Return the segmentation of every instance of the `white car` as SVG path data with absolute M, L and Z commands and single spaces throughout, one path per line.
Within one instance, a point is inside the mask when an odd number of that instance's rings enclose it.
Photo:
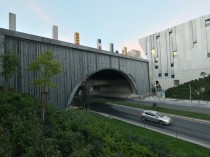
M 143 110 L 141 113 L 141 117 L 144 122 L 146 120 L 158 123 L 162 125 L 165 125 L 163 124 L 168 125 L 172 123 L 172 122 L 171 118 L 159 112 L 151 110 Z

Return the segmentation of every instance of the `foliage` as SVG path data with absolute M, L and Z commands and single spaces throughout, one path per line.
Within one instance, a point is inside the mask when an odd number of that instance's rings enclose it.
M 183 84 L 179 85 L 175 87 L 170 88 L 167 90 L 166 91 L 166 97 L 181 99 L 190 99 L 190 91 L 189 84 L 191 87 L 191 95 L 192 99 L 197 100 L 206 100 L 210 101 L 210 75 L 209 75 L 206 77 L 190 81 Z M 202 75 L 205 76 L 205 75 L 206 74 Z
M 5 52 L 5 54 L 0 56 L 2 70 L 1 69 L 1 74 L 4 78 L 5 84 L 4 82 L 5 88 L 5 92 L 6 92 L 9 85 L 9 80 L 11 77 L 16 71 L 19 64 L 19 60 L 18 56 L 14 53 Z
M 187 157 L 194 154 L 198 156 L 209 156 L 209 150 L 205 149 L 201 147 L 178 140 L 141 128 L 115 120 L 110 119 L 88 112 L 84 115 L 79 111 L 65 110 L 59 109 L 49 104 L 49 109 L 45 127 L 41 125 L 41 119 L 39 116 L 39 109 L 40 105 L 38 101 L 28 94 L 23 94 L 12 92 L 6 94 L 0 91 L 0 141 L 0 156 L 21 156 L 25 157 L 38 156 L 48 157 L 49 156 L 54 156 L 58 157 L 62 156 L 67 157 L 67 156 L 74 157 L 101 157 L 105 156 L 128 157 L 157 157 Z M 187 147 L 189 149 L 182 149 Z
M 156 90 L 154 86 L 151 88 L 152 93 L 156 93 Z
M 41 90 L 42 106 L 42 110 L 41 112 L 42 122 L 44 126 L 45 120 L 47 109 L 47 105 L 48 89 L 51 88 L 55 87 L 55 83 L 52 80 L 53 77 L 61 72 L 61 65 L 59 61 L 54 59 L 53 52 L 49 51 L 45 51 L 44 53 L 37 57 L 38 58 L 29 65 L 29 70 L 38 73 L 38 77 L 34 79 L 34 84 L 40 86 L 42 91 Z
M 36 60 L 32 62 L 29 66 L 29 70 L 32 71 L 39 73 L 39 77 L 35 78 L 34 80 L 34 84 L 40 86 L 42 89 L 42 91 L 46 91 L 48 89 L 46 88 L 51 88 L 55 87 L 55 85 L 52 80 L 53 77 L 61 72 L 61 65 L 59 61 L 54 59 L 53 53 L 50 51 L 45 51 L 45 52 L 39 55 Z
M 205 72 L 201 72 L 200 76 L 202 76 L 203 78 L 208 74 Z

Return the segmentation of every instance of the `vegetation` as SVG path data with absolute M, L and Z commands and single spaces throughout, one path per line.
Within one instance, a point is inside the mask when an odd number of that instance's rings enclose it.
M 201 147 L 184 141 L 173 138 L 138 127 L 125 123 L 116 120 L 110 119 L 88 112 L 84 115 L 79 111 L 65 110 L 59 109 L 51 105 L 49 107 L 47 114 L 45 126 L 41 125 L 42 121 L 39 115 L 39 111 L 41 106 L 38 100 L 34 99 L 30 94 L 22 94 L 10 91 L 6 93 L 0 90 L 0 156 L 8 157 L 12 156 L 16 157 L 21 156 L 28 157 L 35 156 L 50 157 L 48 156 L 80 157 L 99 157 L 106 156 L 110 157 L 114 156 L 121 157 L 133 157 L 137 156 L 146 157 L 165 157 L 188 157 L 195 156 L 206 157 L 210 156 L 210 150 Z
M 42 112 L 41 117 L 42 115 L 42 120 L 43 124 L 44 124 L 46 112 L 47 112 L 47 105 L 48 89 L 56 86 L 52 80 L 53 77 L 61 72 L 61 65 L 59 61 L 54 59 L 53 52 L 49 51 L 46 51 L 39 55 L 36 60 L 32 62 L 29 66 L 29 70 L 35 72 L 36 72 L 39 74 L 37 78 L 34 79 L 34 84 L 41 87 L 42 108 Z
M 201 72 L 200 77 L 201 75 L 204 79 L 206 77 L 207 73 L 205 72 Z
M 206 73 L 202 72 L 201 75 L 204 78 L 201 78 L 179 85 L 175 87 L 170 88 L 167 90 L 166 91 L 166 97 L 181 99 L 190 99 L 190 90 L 189 86 L 191 86 L 191 93 L 192 99 L 197 100 L 205 100 L 210 101 L 210 76 L 209 74 L 206 78 Z
M 80 111 L 65 110 L 57 108 L 52 105 L 47 105 L 47 96 L 49 87 L 54 89 L 55 85 L 52 80 L 55 75 L 61 72 L 60 62 L 55 60 L 52 52 L 47 51 L 42 54 L 33 62 L 29 65 L 29 70 L 37 73 L 38 77 L 34 79 L 34 84 L 41 87 L 42 94 L 42 98 L 41 102 L 28 94 L 22 94 L 18 93 L 13 90 L 8 90 L 8 85 L 9 79 L 15 72 L 19 63 L 18 57 L 7 52 L 2 58 L 2 70 L 1 74 L 4 76 L 6 87 L 0 89 L 0 156 L 9 157 L 17 157 L 21 156 L 26 157 L 36 156 L 47 157 L 51 156 L 60 157 L 99 157 L 106 156 L 110 157 L 114 156 L 121 157 L 187 157 L 195 156 L 199 157 L 209 157 L 210 152 L 209 150 L 196 145 L 173 138 L 119 121 L 107 118 L 91 113 L 82 114 Z M 42 109 L 42 115 L 40 118 L 40 109 Z M 84 95 L 84 104 L 86 99 L 86 95 Z M 4 89 L 8 92 L 4 92 L 3 89 Z M 48 113 L 46 111 L 48 107 Z
M 9 86 L 9 80 L 12 76 L 13 75 L 14 75 L 17 69 L 17 67 L 19 64 L 19 59 L 17 55 L 15 53 L 5 52 L 5 54 L 0 56 L 1 63 L 1 67 L 2 69 L 0 73 L 1 73 L 1 74 L 4 78 L 4 83 L 5 91 L 6 93 Z

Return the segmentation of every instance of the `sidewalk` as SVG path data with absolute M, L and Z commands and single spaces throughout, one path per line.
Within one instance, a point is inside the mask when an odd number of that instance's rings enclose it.
M 205 101 L 201 100 L 202 101 L 196 100 L 191 100 L 193 101 L 188 100 L 184 100 L 171 98 L 161 98 L 157 96 L 152 96 L 148 97 L 144 98 L 146 99 L 141 99 L 145 101 L 158 102 L 166 102 L 172 104 L 176 103 L 174 104 L 178 105 L 185 106 L 194 106 L 199 107 L 210 108 L 210 103 L 209 101 Z
M 165 98 L 161 98 L 157 96 L 148 96 L 150 97 L 140 98 L 141 97 L 133 99 L 134 100 L 150 105 L 155 102 L 156 102 L 158 106 L 167 108 L 181 110 L 194 112 L 201 113 L 210 114 L 210 102 L 206 101 L 200 101 L 200 102 L 197 100 L 192 100 L 192 102 L 189 100 L 185 100 Z

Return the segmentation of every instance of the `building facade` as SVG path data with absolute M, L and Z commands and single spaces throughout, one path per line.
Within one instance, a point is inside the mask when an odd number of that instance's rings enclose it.
M 158 90 L 163 89 L 165 90 L 176 85 L 185 83 L 191 80 L 197 79 L 201 77 L 201 72 L 205 72 L 210 75 L 210 14 L 187 22 L 150 35 L 143 38 L 139 39 L 139 43 L 141 46 L 149 61 L 150 77 L 150 84 Z
M 129 51 L 128 50 L 128 55 L 131 56 L 139 58 L 143 58 L 141 56 L 141 52 L 137 50 L 133 49 Z

